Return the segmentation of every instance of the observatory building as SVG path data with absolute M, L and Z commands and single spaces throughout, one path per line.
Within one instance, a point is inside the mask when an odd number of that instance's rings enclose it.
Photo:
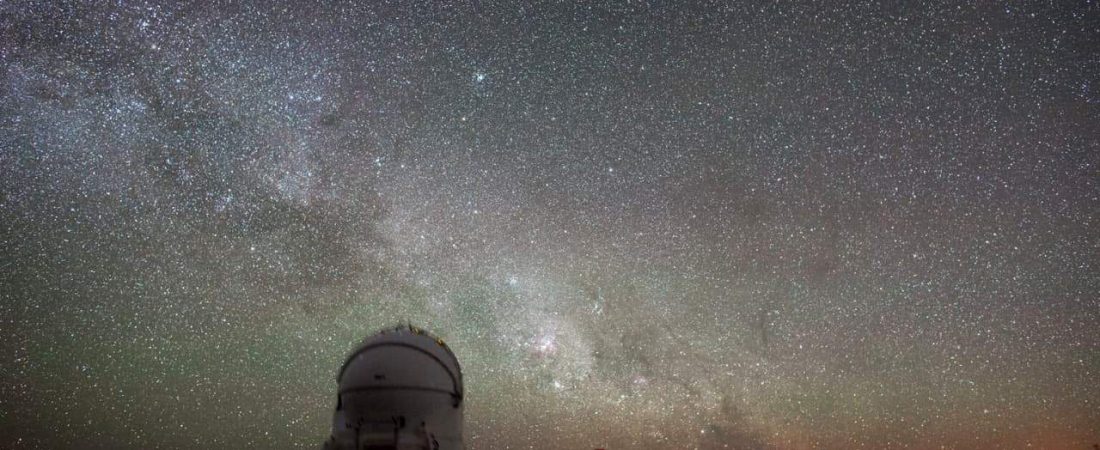
M 367 338 L 347 357 L 337 375 L 338 391 L 330 438 L 324 444 L 324 450 L 441 450 L 462 449 L 463 403 L 463 381 L 458 359 L 441 339 L 411 325 L 387 329 Z

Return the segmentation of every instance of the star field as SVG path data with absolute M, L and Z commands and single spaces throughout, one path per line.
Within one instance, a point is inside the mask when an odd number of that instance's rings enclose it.
M 339 364 L 361 337 L 399 322 L 411 322 L 445 338 L 463 365 L 466 383 L 466 447 L 474 449 L 534 448 L 871 449 L 1093 448 L 1100 437 L 1100 6 L 1093 2 L 941 4 L 822 4 L 430 2 L 53 2 L 15 1 L 0 6 L 0 448 L 316 448 L 328 436 Z

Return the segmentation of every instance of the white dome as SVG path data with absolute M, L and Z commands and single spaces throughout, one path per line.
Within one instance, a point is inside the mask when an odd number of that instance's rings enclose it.
M 334 415 L 332 435 L 325 448 L 339 449 L 366 448 L 393 449 L 462 449 L 463 387 L 460 365 L 454 355 L 442 340 L 412 326 L 400 326 L 369 337 L 346 359 L 337 377 L 339 387 L 337 405 Z

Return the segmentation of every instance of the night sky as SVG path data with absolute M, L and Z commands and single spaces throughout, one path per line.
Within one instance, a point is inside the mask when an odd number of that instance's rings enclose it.
M 403 2 L 172 5 L 118 0 L 89 3 L 5 1 L 0 11 L 0 448 L 316 448 L 328 436 L 338 367 L 357 341 L 383 327 L 409 321 L 445 338 L 463 364 L 467 384 L 466 441 L 470 449 L 538 448 L 750 449 L 1007 448 L 1088 449 L 1100 440 L 1100 4 L 1078 1 L 916 5 L 924 2 L 763 4 Z

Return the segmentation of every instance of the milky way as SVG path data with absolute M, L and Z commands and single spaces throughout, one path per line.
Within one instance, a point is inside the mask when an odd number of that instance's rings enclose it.
M 1085 449 L 1100 438 L 1100 5 L 1078 1 L 937 6 L 756 4 L 411 2 L 283 3 L 31 2 L 0 5 L 0 448 L 316 448 L 328 435 L 337 368 L 359 339 L 383 327 L 410 321 L 445 338 L 463 364 L 467 384 L 466 442 L 471 449 L 536 448 L 1043 448 Z

